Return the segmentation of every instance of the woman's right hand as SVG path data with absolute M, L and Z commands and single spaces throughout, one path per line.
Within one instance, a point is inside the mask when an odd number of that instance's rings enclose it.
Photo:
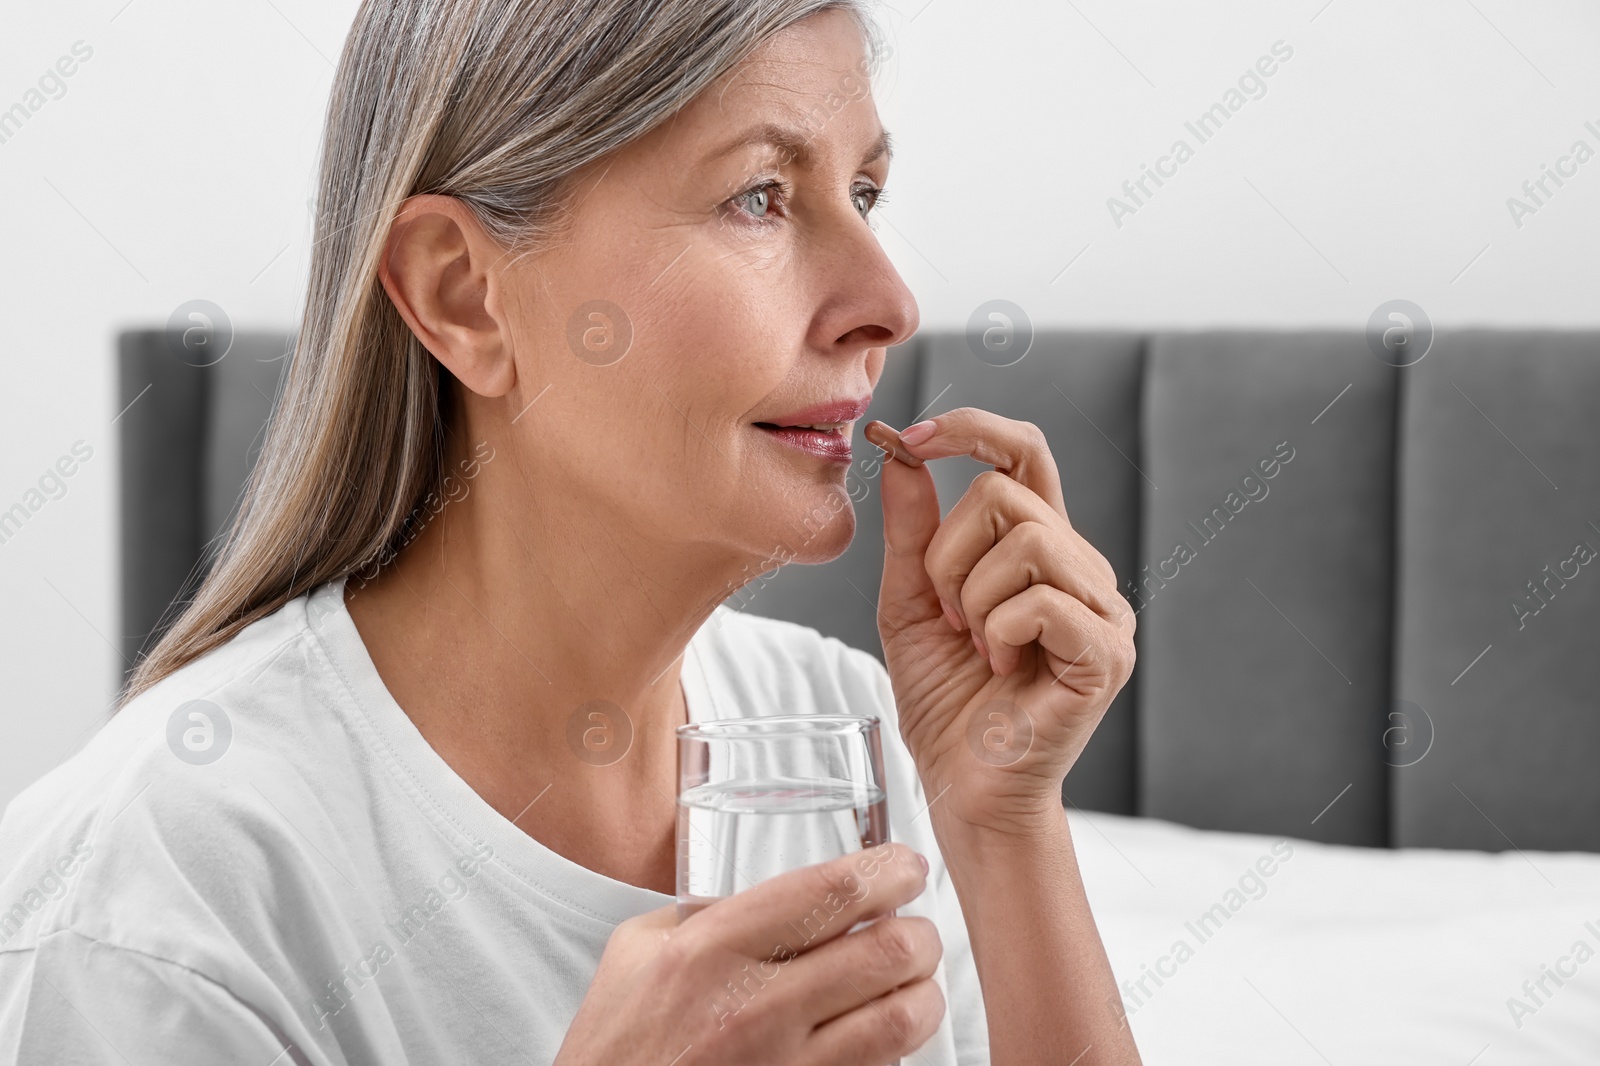
M 622 922 L 611 936 L 590 987 L 555 1060 L 555 1066 L 665 1066 L 742 1066 L 757 1062 L 778 1066 L 882 1066 L 914 1051 L 932 1036 L 944 1014 L 944 997 L 932 977 L 943 950 L 935 925 L 926 918 L 892 916 L 893 909 L 919 896 L 927 884 L 922 857 L 904 844 L 891 843 L 781 874 L 709 906 L 679 923 L 674 905 Z

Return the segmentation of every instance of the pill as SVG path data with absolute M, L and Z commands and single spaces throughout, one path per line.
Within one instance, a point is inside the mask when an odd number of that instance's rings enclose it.
M 920 467 L 924 465 L 924 460 L 911 454 L 901 439 L 898 432 L 881 421 L 874 420 L 864 427 L 863 432 L 868 441 L 889 455 L 911 467 Z

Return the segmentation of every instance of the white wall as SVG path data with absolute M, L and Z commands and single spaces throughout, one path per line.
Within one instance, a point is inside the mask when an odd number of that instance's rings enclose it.
M 1005 2 L 933 0 L 899 36 L 899 69 L 886 84 L 885 119 L 903 143 L 887 215 L 905 241 L 895 248 L 934 323 L 964 322 L 964 310 L 1001 295 L 1048 323 L 1183 326 L 1223 324 L 1360 327 L 1379 302 L 1406 297 L 1422 305 L 1438 324 L 1592 325 L 1600 320 L 1595 239 L 1600 229 L 1600 157 L 1590 162 L 1518 229 L 1505 201 L 1582 138 L 1600 152 L 1600 93 L 1594 50 L 1600 38 L 1600 8 L 1583 2 L 1516 4 L 1506 0 L 1282 0 Z M 1184 129 L 1279 39 L 1294 51 L 1267 81 L 1267 95 L 1248 102 L 1203 146 Z M 1196 155 L 1118 228 L 1105 203 L 1182 136 Z
M 925 329 L 961 327 L 978 303 L 1000 296 L 1024 306 L 1036 324 L 1135 327 L 1234 325 L 1360 328 L 1378 303 L 1402 297 L 1424 306 L 1441 332 L 1467 325 L 1600 327 L 1596 238 L 1600 236 L 1600 157 L 1588 162 L 1518 227 L 1506 202 L 1581 139 L 1600 152 L 1600 8 L 1583 0 L 1295 0 L 1071 0 L 900 0 L 883 14 L 896 54 L 879 82 L 880 109 L 898 144 L 881 235 L 922 303 Z M 354 0 L 101 0 L 9 6 L 0 40 L 0 111 L 17 102 L 79 40 L 94 53 L 0 150 L 4 237 L 0 295 L 7 336 L 0 422 L 0 510 L 12 505 L 80 439 L 94 455 L 0 552 L 0 804 L 72 752 L 102 718 L 117 683 L 113 335 L 126 326 L 160 324 L 179 303 L 202 297 L 223 306 L 239 328 L 284 326 L 297 316 L 307 261 L 312 173 L 324 101 Z M 1281 40 L 1294 53 L 1204 145 L 1184 129 Z M 1106 202 L 1184 137 L 1196 151 L 1134 214 L 1115 224 Z

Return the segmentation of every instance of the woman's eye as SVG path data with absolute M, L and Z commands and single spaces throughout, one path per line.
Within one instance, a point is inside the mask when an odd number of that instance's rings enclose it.
M 865 218 L 872 209 L 887 200 L 887 194 L 884 189 L 873 186 L 864 186 L 855 190 L 852 195 L 858 206 L 858 211 Z
M 737 196 L 735 202 L 743 205 L 746 211 L 756 218 L 765 219 L 768 211 L 772 205 L 772 191 L 778 184 L 774 182 L 768 182 L 757 186 Z

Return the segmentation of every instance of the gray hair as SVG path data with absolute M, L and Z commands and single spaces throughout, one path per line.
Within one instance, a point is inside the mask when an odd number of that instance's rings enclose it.
M 343 49 L 327 112 L 308 291 L 284 390 L 233 525 L 208 575 L 130 679 L 123 703 L 304 592 L 394 552 L 422 501 L 439 489 L 449 413 L 441 393 L 450 380 L 403 321 L 377 280 L 378 265 L 396 214 L 408 197 L 426 192 L 457 197 L 504 248 L 525 251 L 559 234 L 573 175 L 662 124 L 777 31 L 823 9 L 844 9 L 856 19 L 875 65 L 885 48 L 863 0 L 364 0 Z

